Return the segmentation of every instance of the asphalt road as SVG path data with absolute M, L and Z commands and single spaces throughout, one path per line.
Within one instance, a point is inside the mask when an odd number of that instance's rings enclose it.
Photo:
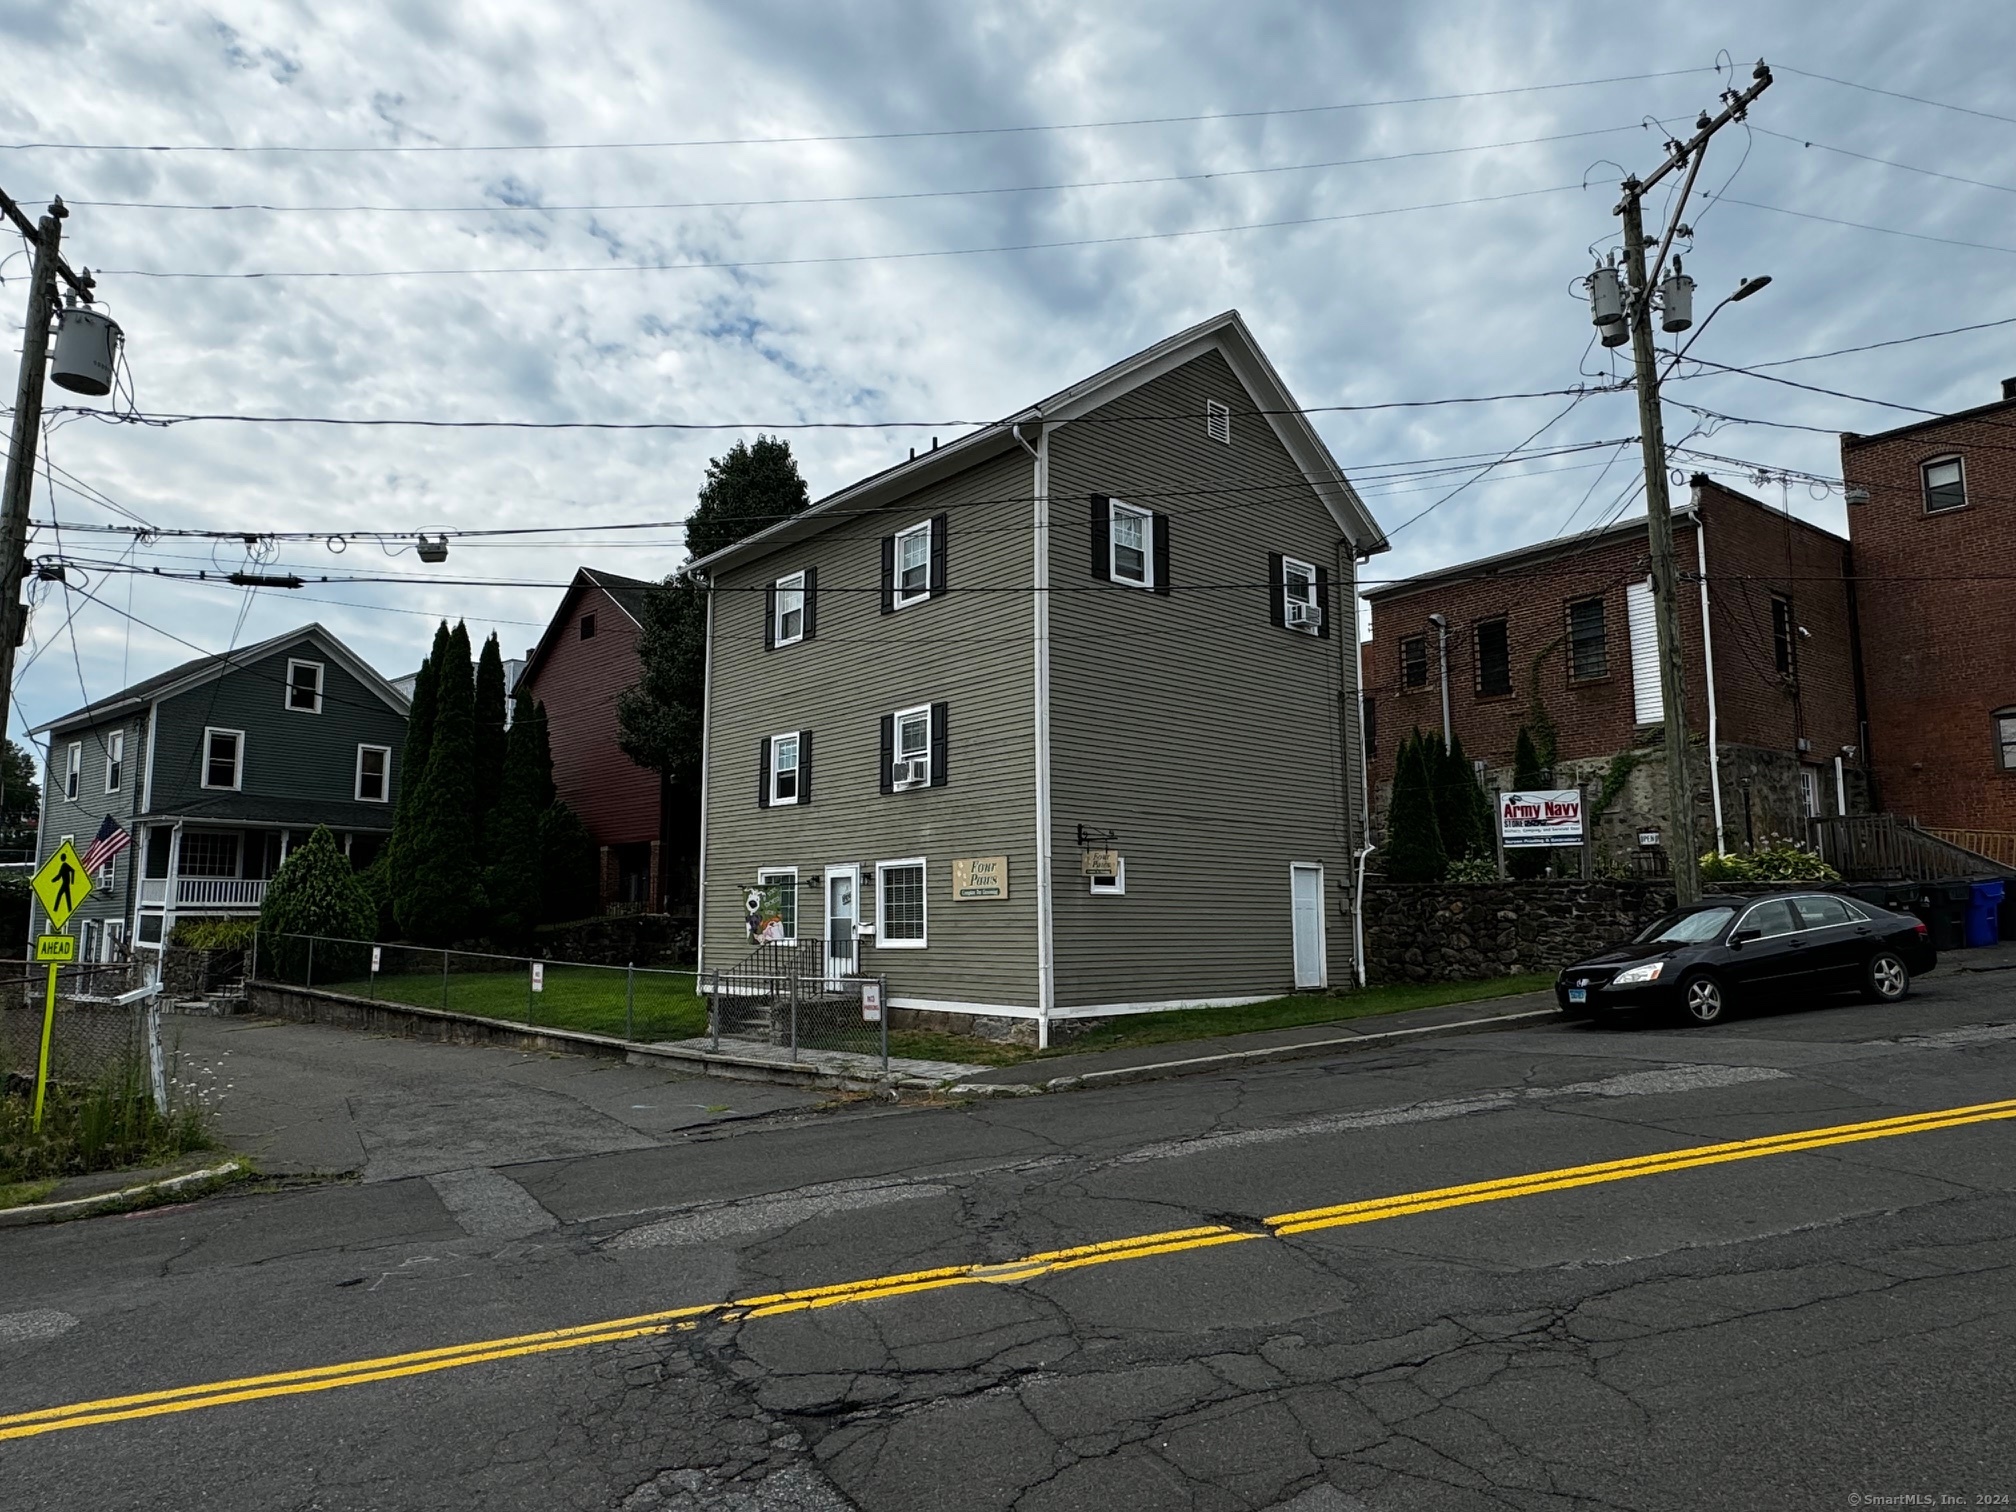
M 597 1508 L 817 1512 L 839 1509 L 1359 1509 L 2006 1506 L 2016 1494 L 2016 1118 L 2016 1031 L 2016 974 L 1943 975 L 1903 1005 L 1760 1014 L 1711 1030 L 1557 1025 L 1207 1077 L 949 1108 L 791 1109 L 560 1155 L 491 1129 L 490 1162 L 0 1235 L 0 1501 L 10 1508 Z

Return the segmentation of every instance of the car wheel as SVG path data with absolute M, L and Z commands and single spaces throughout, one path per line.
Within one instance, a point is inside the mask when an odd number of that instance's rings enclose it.
M 1908 994 L 1910 983 L 1909 969 L 1896 953 L 1885 950 L 1872 957 L 1865 972 L 1864 995 L 1870 1002 L 1898 1002 Z
M 1688 1023 L 1700 1026 L 1712 1025 L 1722 1020 L 1727 1012 L 1726 990 L 1715 976 L 1702 973 L 1689 978 L 1682 986 L 1682 1009 Z

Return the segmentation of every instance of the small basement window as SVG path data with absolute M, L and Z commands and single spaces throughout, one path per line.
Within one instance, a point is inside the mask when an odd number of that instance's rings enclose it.
M 1108 873 L 1088 873 L 1088 890 L 1094 895 L 1124 895 L 1126 891 L 1124 858 L 1115 857 L 1115 871 Z
M 1925 511 L 1929 513 L 1964 507 L 1967 503 L 1963 463 L 1960 457 L 1947 457 L 1924 462 L 1921 467 Z
M 1230 446 L 1232 439 L 1230 407 L 1216 400 L 1207 400 L 1207 436 L 1211 441 Z

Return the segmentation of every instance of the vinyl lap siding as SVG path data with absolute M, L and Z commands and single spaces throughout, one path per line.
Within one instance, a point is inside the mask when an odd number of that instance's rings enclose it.
M 47 858 L 66 835 L 81 854 L 89 848 L 105 816 L 109 813 L 130 831 L 138 808 L 140 784 L 145 761 L 146 716 L 140 714 L 102 725 L 50 733 L 51 751 L 44 783 L 44 799 L 37 855 L 38 862 Z M 123 918 L 131 911 L 130 879 L 138 850 L 137 842 L 115 858 L 113 885 L 105 889 L 93 875 L 93 892 L 72 917 L 78 920 Z M 115 731 L 125 732 L 120 791 L 109 795 L 104 789 L 110 739 Z M 74 741 L 83 747 L 78 797 L 74 802 L 64 798 L 67 749 Z M 32 909 L 31 934 L 47 927 L 39 906 Z
M 1053 841 L 1056 858 L 1055 941 L 1058 1008 L 1278 994 L 1293 989 L 1290 862 L 1322 863 L 1329 980 L 1341 987 L 1351 976 L 1348 892 L 1356 770 L 1344 699 L 1355 686 L 1355 592 L 1348 552 L 1338 552 L 1339 529 L 1222 357 L 1213 351 L 1099 408 L 1092 423 L 1065 425 L 1050 432 L 1052 522 Z M 1090 496 L 1097 491 L 1170 516 L 1173 591 L 1166 597 L 1091 577 Z M 1332 634 L 1326 640 L 1271 625 L 1266 585 L 1270 551 L 1294 556 L 1328 571 Z M 1127 873 L 1125 896 L 1092 896 L 1078 870 L 1077 825 L 1115 830 Z M 1207 398 L 1232 407 L 1233 445 L 1208 440 L 1204 418 Z
M 715 586 L 708 749 L 704 960 L 725 967 L 749 953 L 741 899 L 761 868 L 797 867 L 800 938 L 824 937 L 824 888 L 803 886 L 832 864 L 861 864 L 860 918 L 875 920 L 874 862 L 924 856 L 927 861 L 927 948 L 881 949 L 864 939 L 861 969 L 887 975 L 892 999 L 1033 1009 L 1036 1001 L 1032 615 L 1032 461 L 1017 447 L 910 497 L 903 505 L 866 515 L 840 515 L 827 531 L 722 574 Z M 880 793 L 880 718 L 899 709 L 938 701 L 948 703 L 948 782 L 945 787 Z M 948 593 L 887 615 L 880 613 L 880 538 L 941 513 L 948 515 Z M 805 806 L 759 808 L 759 741 L 798 729 L 812 731 L 811 798 Z M 815 638 L 772 651 L 764 650 L 765 584 L 809 566 L 818 568 Z M 995 855 L 1009 857 L 1010 897 L 1004 901 L 952 901 L 951 861 Z

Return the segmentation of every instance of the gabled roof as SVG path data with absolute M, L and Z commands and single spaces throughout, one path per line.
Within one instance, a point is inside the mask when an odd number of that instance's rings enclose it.
M 320 623 L 310 623 L 257 644 L 193 659 L 33 728 L 30 735 L 82 725 L 95 724 L 218 679 L 232 671 L 243 670 L 303 638 L 310 639 L 403 717 L 409 710 L 409 701 L 381 675 Z
M 795 515 L 687 565 L 684 571 L 713 572 L 736 561 L 817 532 L 828 522 L 819 517 L 843 509 L 858 512 L 890 503 L 1018 444 L 1015 429 L 1071 421 L 1210 350 L 1221 352 L 1358 555 L 1368 556 L 1389 547 L 1375 520 L 1251 334 L 1238 310 L 1228 310 L 1163 340 L 1040 401 L 1026 409 L 843 488 Z
M 591 587 L 601 589 L 630 621 L 641 629 L 644 616 L 644 597 L 657 584 L 582 566 L 570 582 L 538 643 L 527 656 L 513 688 L 523 686 L 536 674 L 562 629 L 570 620 L 582 594 Z

